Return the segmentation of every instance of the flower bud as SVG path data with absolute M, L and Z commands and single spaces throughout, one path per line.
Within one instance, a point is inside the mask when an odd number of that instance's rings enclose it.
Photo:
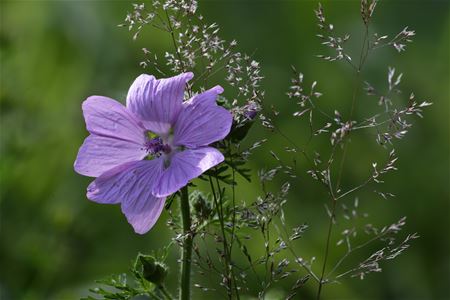
M 212 209 L 210 205 L 204 197 L 200 194 L 196 197 L 196 198 L 193 203 L 193 207 L 195 211 L 196 216 L 200 219 L 208 219 L 208 218 L 212 212 Z
M 257 113 L 261 110 L 258 105 L 254 102 L 249 102 L 246 106 L 245 108 L 244 115 L 248 120 L 252 120 L 256 117 Z
M 143 267 L 143 277 L 148 281 L 153 283 L 157 285 L 161 285 L 166 277 L 168 272 L 168 270 L 166 266 L 160 262 L 156 261 L 154 257 L 147 255 L 140 255 L 140 257 L 139 257 Z

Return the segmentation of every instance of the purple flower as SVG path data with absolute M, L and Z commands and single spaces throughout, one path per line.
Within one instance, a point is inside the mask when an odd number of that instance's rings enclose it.
M 185 84 L 193 77 L 193 73 L 184 73 L 174 77 L 158 80 L 153 76 L 143 74 L 136 79 L 129 89 L 126 101 L 126 107 L 114 100 L 103 96 L 92 96 L 83 102 L 82 107 L 87 129 L 90 134 L 85 140 L 79 151 L 74 167 L 79 174 L 96 178 L 87 188 L 87 198 L 95 202 L 106 204 L 121 204 L 121 209 L 136 232 L 142 234 L 150 230 L 160 216 L 167 196 L 187 185 L 190 180 L 195 178 L 224 160 L 223 156 L 217 149 L 207 146 L 226 137 L 230 131 L 232 116 L 230 112 L 216 104 L 217 95 L 224 91 L 221 87 L 217 86 L 193 97 L 189 101 L 183 102 Z

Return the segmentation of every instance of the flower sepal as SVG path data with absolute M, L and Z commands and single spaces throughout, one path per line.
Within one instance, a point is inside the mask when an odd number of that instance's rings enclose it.
M 254 124 L 254 120 L 248 120 L 244 122 L 239 124 L 237 124 L 233 123 L 230 134 L 225 138 L 227 139 L 234 143 L 238 143 L 242 141 L 247 135 L 250 129 L 253 125 Z
M 146 280 L 159 286 L 161 286 L 166 278 L 168 273 L 168 269 L 165 264 L 156 260 L 153 256 L 149 255 L 139 254 L 138 259 L 142 267 L 142 275 Z

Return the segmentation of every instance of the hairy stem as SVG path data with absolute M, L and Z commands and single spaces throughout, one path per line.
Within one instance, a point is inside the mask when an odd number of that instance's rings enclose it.
M 188 187 L 186 186 L 181 189 L 180 206 L 181 216 L 183 228 L 184 241 L 182 251 L 182 261 L 180 273 L 181 278 L 180 287 L 179 300 L 190 300 L 190 286 L 191 266 L 191 262 L 193 242 L 193 238 L 190 232 L 191 222 L 189 200 Z

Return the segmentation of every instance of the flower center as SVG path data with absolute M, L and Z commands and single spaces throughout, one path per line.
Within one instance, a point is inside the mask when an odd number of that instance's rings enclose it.
M 172 150 L 170 146 L 166 143 L 164 141 L 161 137 L 157 136 L 150 132 L 148 132 L 147 135 L 147 139 L 144 145 L 145 149 L 150 156 L 154 156 L 158 157 L 162 154 L 170 154 Z

